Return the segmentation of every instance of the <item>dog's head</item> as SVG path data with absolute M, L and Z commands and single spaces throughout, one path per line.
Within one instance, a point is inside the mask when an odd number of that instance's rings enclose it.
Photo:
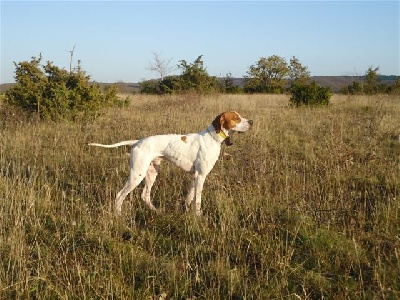
M 253 125 L 253 121 L 242 117 L 235 111 L 230 112 L 225 112 L 217 116 L 212 123 L 213 126 L 218 134 L 223 133 L 226 137 L 225 143 L 229 146 L 232 145 L 229 135 L 234 132 L 245 132 L 251 129 L 252 125 Z

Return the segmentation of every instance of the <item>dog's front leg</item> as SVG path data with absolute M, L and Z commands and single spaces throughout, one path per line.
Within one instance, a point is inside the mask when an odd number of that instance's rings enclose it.
M 201 204 L 201 196 L 205 179 L 205 177 L 204 175 L 196 174 L 195 177 L 195 212 L 196 216 L 200 216 L 202 215 Z
M 193 175 L 192 178 L 188 191 L 188 193 L 186 197 L 185 206 L 187 212 L 189 212 L 191 207 L 191 205 L 195 195 L 196 179 L 195 175 Z
M 192 202 L 194 198 L 195 200 L 195 207 L 194 211 L 197 216 L 198 216 L 202 215 L 201 204 L 201 194 L 202 192 L 205 179 L 205 176 L 201 175 L 197 174 L 194 174 L 190 185 L 186 199 L 186 211 L 190 211 Z

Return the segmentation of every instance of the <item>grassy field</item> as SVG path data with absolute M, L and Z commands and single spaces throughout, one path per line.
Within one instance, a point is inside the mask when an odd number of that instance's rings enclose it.
M 130 107 L 111 109 L 93 123 L 82 124 L 60 123 L 38 123 L 0 105 L 0 299 L 399 299 L 400 291 L 400 96 L 334 96 L 328 108 L 289 108 L 287 96 L 253 95 L 227 96 L 181 96 L 161 97 L 132 95 Z M 115 194 L 123 185 L 128 175 L 128 148 L 106 149 L 87 147 L 88 142 L 110 143 L 157 134 L 197 132 L 207 127 L 217 114 L 227 110 L 236 110 L 255 122 L 253 130 L 245 134 L 233 136 L 233 147 L 223 147 L 220 159 L 206 181 L 203 193 L 203 216 L 199 218 L 184 212 L 182 208 L 189 176 L 168 162 L 164 163 L 153 190 L 153 201 L 164 213 L 155 216 L 140 200 L 141 185 L 125 200 L 122 218 L 113 217 L 112 210 Z

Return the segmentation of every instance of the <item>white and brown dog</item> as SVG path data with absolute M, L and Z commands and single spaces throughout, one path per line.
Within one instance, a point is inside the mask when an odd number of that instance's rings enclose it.
M 193 179 L 186 200 L 186 208 L 188 211 L 194 198 L 195 200 L 195 211 L 196 215 L 201 215 L 201 195 L 205 178 L 214 166 L 219 156 L 222 142 L 231 145 L 230 136 L 233 132 L 245 132 L 251 129 L 254 121 L 243 118 L 236 112 L 224 112 L 216 117 L 210 126 L 202 132 L 183 135 L 171 134 L 151 136 L 138 140 L 123 141 L 119 143 L 108 145 L 93 143 L 88 145 L 112 148 L 127 145 L 132 146 L 130 157 L 130 175 L 123 189 L 119 191 L 116 197 L 115 207 L 117 215 L 121 213 L 121 207 L 126 196 L 145 178 L 145 186 L 142 193 L 142 199 L 152 210 L 157 211 L 150 199 L 150 192 L 159 171 L 160 164 L 162 159 L 170 161 L 182 169 L 193 174 Z

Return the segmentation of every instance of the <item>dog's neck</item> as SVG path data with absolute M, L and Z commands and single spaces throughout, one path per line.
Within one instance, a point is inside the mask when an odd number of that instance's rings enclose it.
M 217 134 L 215 127 L 212 125 L 211 125 L 207 128 L 207 132 L 211 135 L 214 140 L 221 144 L 221 143 L 226 142 L 224 143 L 228 146 L 232 145 L 231 141 L 230 143 L 230 138 L 228 134 L 228 133 L 223 130 L 220 130 Z

